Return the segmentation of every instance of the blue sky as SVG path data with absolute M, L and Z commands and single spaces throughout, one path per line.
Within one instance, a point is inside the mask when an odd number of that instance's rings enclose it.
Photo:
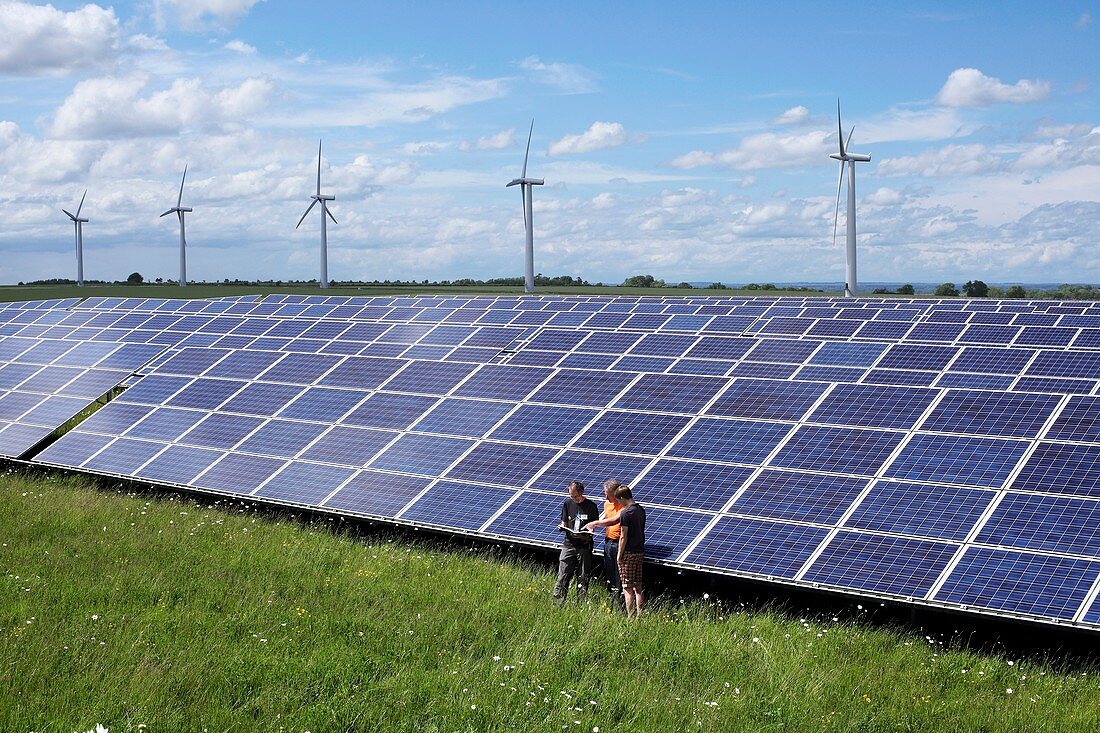
M 842 98 L 845 126 L 856 125 L 852 148 L 873 155 L 858 171 L 860 280 L 1100 282 L 1100 52 L 1100 4 L 876 4 L 528 3 L 313 4 L 219 0 L 47 5 L 0 0 L 0 237 L 0 283 L 73 275 L 72 231 L 63 213 L 87 187 L 86 276 L 117 280 L 136 268 L 148 277 L 175 277 L 176 222 L 157 216 L 172 204 L 183 164 L 191 165 L 185 203 L 196 208 L 188 223 L 190 278 L 315 278 L 318 240 L 315 217 L 293 230 L 311 191 L 317 137 L 325 138 L 324 175 L 339 225 L 329 228 L 332 279 L 424 279 L 520 275 L 523 264 L 519 195 L 502 185 L 519 172 L 528 121 L 536 118 L 530 173 L 548 181 L 536 194 L 536 270 L 613 282 L 641 272 L 671 280 L 778 281 L 843 279 L 843 246 L 832 242 L 837 98 Z

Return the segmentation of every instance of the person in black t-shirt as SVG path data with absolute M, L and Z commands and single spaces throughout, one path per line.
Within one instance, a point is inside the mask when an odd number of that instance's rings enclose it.
M 584 485 L 578 481 L 571 481 L 568 487 L 569 496 L 563 503 L 558 530 L 564 533 L 559 560 L 559 569 L 553 597 L 557 604 L 564 602 L 572 579 L 576 574 L 578 586 L 578 592 L 586 594 L 594 563 L 593 552 L 593 533 L 584 526 L 598 518 L 599 511 L 595 504 L 584 496 Z
M 615 497 L 624 507 L 614 519 L 601 520 L 590 524 L 588 528 L 618 523 L 621 530 L 617 556 L 626 613 L 628 617 L 641 615 L 644 599 L 642 580 L 644 556 L 646 515 L 643 507 L 635 502 L 630 487 L 622 485 L 615 492 Z

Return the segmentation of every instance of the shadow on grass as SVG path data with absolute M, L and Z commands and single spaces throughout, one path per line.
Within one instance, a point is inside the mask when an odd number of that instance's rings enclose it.
M 995 616 L 972 616 L 962 612 L 870 599 L 862 596 L 790 586 L 653 564 L 646 566 L 647 601 L 653 610 L 666 610 L 669 621 L 675 621 L 679 606 L 705 607 L 717 618 L 741 611 L 770 615 L 788 623 L 840 624 L 885 632 L 949 650 L 964 650 L 1001 659 L 1025 659 L 1068 672 L 1095 671 L 1100 662 L 1100 633 L 1066 627 L 1051 626 Z M 326 512 L 207 493 L 0 459 L 11 472 L 30 478 L 65 477 L 101 492 L 119 493 L 160 500 L 184 498 L 211 509 L 237 513 L 246 512 L 266 522 L 295 523 L 303 529 L 325 528 L 331 535 L 352 541 L 378 543 L 392 540 L 424 551 L 460 552 L 550 576 L 557 570 L 558 549 L 526 545 L 512 541 L 455 534 L 442 530 L 391 524 L 384 521 L 334 515 Z

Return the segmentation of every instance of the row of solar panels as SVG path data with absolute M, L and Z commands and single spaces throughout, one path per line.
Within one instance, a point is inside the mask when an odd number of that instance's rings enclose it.
M 595 482 L 611 476 L 632 480 L 654 514 L 652 555 L 677 564 L 1013 614 L 1040 620 L 1097 626 L 1100 571 L 1097 501 L 1100 469 L 1096 398 L 842 384 L 839 373 L 818 375 L 835 383 L 790 380 L 794 370 L 856 368 L 819 362 L 897 359 L 925 370 L 894 366 L 877 371 L 941 376 L 965 359 L 982 369 L 1024 372 L 1036 365 L 1089 373 L 1096 354 L 1072 349 L 1042 350 L 695 336 L 685 348 L 740 348 L 736 367 L 792 370 L 779 380 L 626 373 L 590 362 L 588 369 L 520 367 L 515 360 L 601 357 L 578 349 L 590 339 L 632 339 L 630 347 L 601 356 L 660 360 L 661 356 L 619 354 L 630 349 L 675 349 L 678 334 L 611 331 L 498 329 L 497 337 L 522 335 L 508 355 L 486 346 L 509 364 L 442 361 L 465 343 L 421 344 L 424 338 L 467 339 L 455 326 L 401 325 L 406 344 L 370 342 L 416 359 L 320 353 L 339 344 L 350 325 L 392 331 L 391 324 L 251 318 L 249 329 L 289 329 L 305 352 L 179 346 L 256 337 L 218 333 L 224 319 L 184 323 L 212 331 L 183 335 L 123 394 L 36 457 L 40 462 L 197 488 L 544 544 L 557 540 L 551 528 L 562 485 L 573 477 Z M 18 337 L 0 352 L 12 368 L 65 369 L 54 362 L 77 349 Z M 42 323 L 7 322 L 4 329 L 51 329 L 71 314 L 61 310 Z M 580 333 L 582 339 L 558 355 L 547 346 L 563 345 Z M 93 318 L 143 316 L 89 311 Z M 67 324 L 69 341 L 88 332 Z M 96 336 L 140 329 L 101 328 Z M 723 360 L 677 357 L 678 362 Z
M 273 350 L 272 355 L 247 358 L 330 365 L 343 355 L 481 363 L 506 361 L 510 364 L 581 369 L 786 379 L 909 386 L 937 386 L 1049 393 L 1088 394 L 1095 391 L 1100 372 L 1094 353 L 1069 349 L 1036 349 L 873 342 L 830 342 L 817 340 L 761 339 L 704 335 L 463 326 L 310 321 L 289 319 L 50 312 L 45 323 L 0 324 L 0 329 L 17 335 L 1 337 L 0 358 L 30 348 L 40 338 L 86 339 L 211 348 L 205 358 L 220 358 L 229 349 Z M 283 356 L 280 352 L 317 355 L 316 359 Z
M 87 300 L 81 307 L 102 310 L 131 310 L 151 312 L 193 312 L 316 318 L 325 317 L 401 321 L 416 320 L 431 322 L 470 322 L 490 311 L 497 322 L 525 321 L 532 324 L 552 322 L 558 325 L 578 325 L 586 314 L 637 316 L 697 316 L 734 316 L 759 319 L 786 318 L 821 320 L 870 320 L 967 322 L 999 324 L 1013 322 L 1023 325 L 1056 325 L 1060 316 L 1100 317 L 1100 312 L 1086 305 L 1064 305 L 1043 301 L 1027 304 L 1012 301 L 1006 302 L 919 301 L 905 304 L 891 303 L 854 306 L 852 300 L 759 303 L 748 300 L 725 302 L 703 299 L 670 299 L 657 302 L 639 302 L 623 299 L 590 299 L 584 298 L 553 300 L 535 297 L 521 298 L 427 300 L 414 298 L 345 299 L 343 303 L 311 303 L 304 296 L 302 301 L 286 302 L 276 298 L 265 298 L 263 302 L 219 301 L 196 305 L 195 301 L 128 298 L 101 298 Z
M 1028 443 L 934 436 L 895 434 L 736 420 L 674 420 L 648 414 L 461 399 L 419 398 L 375 392 L 337 402 L 305 390 L 276 394 L 245 382 L 219 408 L 208 384 L 150 376 L 37 457 L 42 462 L 372 516 L 386 517 L 537 542 L 554 541 L 550 527 L 562 486 L 571 478 L 621 477 L 633 481 L 651 509 L 652 555 L 680 563 L 937 601 L 956 602 L 1093 623 L 1097 617 L 1083 606 L 1099 572 L 1098 501 L 1031 493 L 1028 489 L 1094 492 L 1095 475 L 1052 476 L 1066 461 L 1045 451 L 1072 447 L 1043 443 L 1021 471 L 1014 467 L 1028 451 Z M 1042 581 L 1020 584 L 1016 573 L 1025 567 L 1043 571 Z M 464 439 L 419 431 L 491 435 L 489 440 Z M 972 487 L 912 483 L 922 479 L 978 484 Z M 1006 595 L 991 591 L 993 581 L 1015 589 Z M 1011 492 L 996 492 L 1015 473 Z M 505 443 L 510 436 L 540 444 Z M 973 576 L 976 568 L 995 577 Z

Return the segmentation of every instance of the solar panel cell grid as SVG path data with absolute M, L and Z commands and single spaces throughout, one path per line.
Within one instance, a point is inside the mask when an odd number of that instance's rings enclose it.
M 994 492 L 985 490 L 909 483 L 880 481 L 875 484 L 845 523 L 847 527 L 881 532 L 939 539 L 963 541 L 994 498 Z
M 1077 613 L 1100 569 L 1100 563 L 1003 550 L 969 547 L 936 596 L 938 600 L 1011 612 L 1066 619 L 1070 619 Z
M 957 545 L 916 539 L 880 536 L 841 531 L 830 542 L 804 575 L 805 581 L 918 598 L 925 596 L 957 551 Z
M 732 571 L 787 578 L 793 577 L 828 534 L 827 530 L 815 527 L 735 517 L 721 517 L 713 528 L 707 533 L 686 558 L 686 562 Z
M 865 479 L 804 474 L 783 471 L 765 470 L 755 479 L 729 508 L 729 512 L 775 519 L 780 519 L 829 525 L 835 524 L 861 492 L 867 483 Z

